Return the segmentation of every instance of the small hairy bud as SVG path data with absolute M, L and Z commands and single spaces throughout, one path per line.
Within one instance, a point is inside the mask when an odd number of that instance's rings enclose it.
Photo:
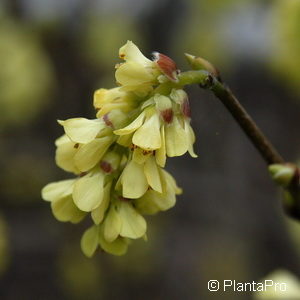
M 191 67 L 195 70 L 205 70 L 209 72 L 213 75 L 220 81 L 221 81 L 221 79 L 220 74 L 218 70 L 213 64 L 206 60 L 200 57 L 197 57 L 193 55 L 185 53 L 185 56 L 187 60 Z
M 175 63 L 171 58 L 165 55 L 158 52 L 153 52 L 154 60 L 160 70 L 166 77 L 172 81 L 178 81 L 177 75 L 178 73 L 179 72 Z
M 293 180 L 297 173 L 297 168 L 295 165 L 291 164 L 273 164 L 269 166 L 269 172 L 273 180 L 278 184 L 284 187 L 287 187 L 291 182 Z

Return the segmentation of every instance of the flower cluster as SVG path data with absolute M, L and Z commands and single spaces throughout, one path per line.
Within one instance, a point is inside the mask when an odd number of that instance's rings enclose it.
M 83 252 L 91 257 L 99 246 L 105 251 L 115 255 L 123 255 L 132 239 L 146 238 L 147 225 L 143 215 L 152 214 L 169 209 L 175 205 L 177 195 L 181 193 L 174 179 L 164 168 L 167 157 L 181 156 L 188 151 L 192 157 L 196 157 L 193 148 L 195 137 L 190 124 L 190 113 L 188 97 L 178 82 L 178 71 L 174 62 L 166 56 L 158 53 L 154 53 L 154 60 L 147 59 L 132 42 L 128 41 L 119 51 L 120 58 L 126 61 L 117 65 L 115 76 L 119 87 L 97 90 L 94 95 L 94 106 L 97 112 L 95 119 L 75 118 L 57 122 L 64 127 L 65 134 L 56 140 L 56 162 L 59 167 L 76 175 L 75 179 L 70 179 L 47 184 L 42 191 L 43 199 L 50 202 L 53 213 L 58 220 L 78 223 L 89 213 L 94 224 L 82 235 L 81 245 Z

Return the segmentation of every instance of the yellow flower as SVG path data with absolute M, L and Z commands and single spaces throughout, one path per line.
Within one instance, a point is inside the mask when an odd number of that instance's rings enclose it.
M 146 232 L 147 225 L 145 220 L 142 216 L 132 205 L 131 201 L 126 199 L 120 198 L 124 200 L 115 200 L 111 205 L 107 215 L 103 223 L 104 229 L 104 237 L 107 242 L 112 242 L 119 236 L 127 238 L 136 239 L 140 238 L 144 236 Z
M 81 172 L 80 171 L 76 166 L 74 162 L 74 157 L 77 152 L 77 148 L 78 148 L 76 143 L 70 140 L 70 138 L 65 134 L 59 138 L 55 141 L 55 145 L 57 146 L 56 153 L 55 157 L 56 163 L 59 167 L 66 171 L 71 172 L 75 174 L 79 174 Z
M 108 152 L 103 158 L 97 167 L 96 167 L 86 174 L 84 173 L 75 179 L 65 180 L 49 184 L 43 188 L 42 193 L 43 199 L 52 203 L 54 214 L 58 214 L 58 209 L 58 205 L 68 205 L 68 211 L 65 213 L 67 217 L 57 217 L 66 219 L 66 221 L 72 221 L 73 216 L 70 216 L 70 209 L 74 214 L 79 210 L 82 212 L 92 212 L 93 218 L 97 221 L 94 223 L 100 223 L 107 208 L 109 203 L 109 199 L 111 184 L 112 179 L 113 181 L 113 173 L 118 169 L 121 157 L 116 153 L 112 152 Z
M 162 175 L 153 155 L 149 156 L 144 163 L 138 163 L 134 160 L 129 160 L 118 180 L 116 187 L 117 190 L 121 190 L 123 197 L 131 199 L 135 199 L 143 196 L 149 187 L 161 193 L 162 191 L 161 177 Z
M 190 110 L 187 94 L 181 89 L 172 87 L 180 86 L 177 65 L 168 57 L 159 53 L 155 53 L 154 61 L 147 59 L 133 42 L 129 41 L 119 50 L 119 56 L 126 61 L 116 67 L 116 80 L 121 86 L 110 89 L 99 89 L 94 94 L 94 106 L 97 111 L 95 119 L 75 118 L 58 121 L 66 133 L 56 140 L 56 162 L 59 167 L 78 176 L 77 177 L 48 184 L 42 190 L 43 199 L 50 202 L 54 216 L 61 221 L 79 222 L 89 213 L 94 224 L 84 232 L 81 241 L 81 248 L 86 256 L 91 257 L 99 247 L 110 254 L 119 255 L 126 253 L 129 244 L 132 240 L 146 237 L 147 223 L 142 214 L 152 214 L 169 209 L 176 204 L 176 195 L 182 193 L 174 178 L 162 168 L 166 162 L 166 157 L 179 156 L 189 151 L 191 156 L 196 157 L 193 148 L 195 136 L 190 124 Z
M 75 118 L 64 121 L 58 121 L 64 128 L 66 134 L 59 138 L 56 142 L 57 147 L 56 158 L 57 165 L 65 170 L 77 174 L 81 172 L 86 172 L 93 168 L 100 160 L 116 139 L 113 133 L 113 129 L 123 125 L 127 117 L 125 114 L 118 110 L 114 110 L 109 113 L 104 115 L 101 119 L 97 119 L 91 120 L 83 118 Z
M 186 93 L 182 90 L 173 90 L 169 97 L 157 94 L 144 103 L 142 113 L 131 123 L 125 127 L 114 131 L 115 135 L 125 136 L 122 141 L 118 140 L 121 145 L 126 136 L 127 138 L 127 142 L 131 140 L 133 145 L 137 146 L 147 151 L 155 151 L 156 160 L 159 165 L 163 167 L 166 161 L 166 155 L 170 157 L 180 156 L 188 151 L 192 157 L 197 157 L 193 150 L 193 145 L 195 141 L 195 136 L 190 124 L 190 117 L 188 107 L 188 101 Z
M 124 112 L 128 112 L 134 109 L 138 103 L 137 100 L 137 96 L 131 92 L 122 91 L 120 87 L 115 87 L 117 88 L 107 89 L 102 88 L 94 92 L 94 106 L 98 111 L 97 116 L 98 118 L 114 110 L 118 109 Z
M 51 202 L 51 206 L 54 214 L 59 220 L 64 218 L 64 221 L 72 221 L 75 216 L 75 213 L 81 214 L 85 212 L 89 212 L 97 208 L 101 203 L 103 201 L 104 195 L 105 173 L 100 170 L 97 170 L 84 175 L 75 179 L 65 180 L 48 184 L 42 189 L 42 196 L 44 200 Z
M 74 186 L 76 179 L 69 179 L 61 181 L 57 182 L 54 182 L 47 185 L 42 189 L 42 198 L 46 201 L 51 202 L 52 211 L 55 217 L 60 221 L 65 222 L 69 221 L 73 223 L 77 223 L 81 221 L 84 217 L 86 213 L 78 209 L 74 203 L 72 198 L 72 194 Z
M 154 190 L 148 190 L 141 198 L 134 200 L 134 204 L 136 208 L 140 213 L 145 214 L 154 214 L 160 211 L 164 211 L 174 206 L 176 202 L 176 195 L 182 194 L 182 190 L 178 187 L 174 178 L 165 170 L 161 169 L 162 175 L 163 173 L 162 180 L 162 194 Z
M 133 207 L 131 202 L 125 199 L 120 200 L 116 198 L 112 202 L 103 222 L 99 225 L 95 225 L 89 228 L 84 234 L 81 241 L 81 247 L 86 256 L 91 257 L 99 246 L 105 251 L 115 255 L 123 255 L 127 250 L 129 239 L 137 239 L 143 237 L 146 232 L 147 225 L 145 220 L 139 212 Z
M 119 237 L 111 242 L 106 241 L 104 237 L 104 229 L 102 225 L 94 225 L 85 231 L 82 237 L 81 242 L 81 248 L 84 254 L 89 257 L 93 256 L 93 255 L 99 246 L 105 251 L 111 254 L 116 255 L 122 255 L 126 253 L 129 242 L 129 240 L 125 238 Z
M 90 142 L 86 144 L 81 144 L 72 142 L 65 134 L 56 141 L 57 148 L 56 153 L 56 162 L 58 166 L 67 171 L 72 172 L 76 174 L 80 174 L 82 172 L 86 172 L 93 168 L 101 159 L 106 152 L 110 146 L 114 141 L 114 136 L 107 136 L 96 138 Z
M 165 171 L 157 165 L 155 157 L 153 153 L 149 153 L 145 154 L 141 153 L 141 149 L 135 149 L 131 160 L 128 161 L 125 167 L 116 184 L 115 189 L 121 193 L 124 198 L 133 199 L 137 199 L 143 196 L 148 190 L 152 190 L 159 194 L 166 194 L 167 190 L 166 188 L 167 184 L 171 182 L 175 182 L 173 178 Z M 175 183 L 176 193 L 179 193 L 179 191 Z
M 152 86 L 158 83 L 157 77 L 161 74 L 155 62 L 152 61 L 145 57 L 134 43 L 128 40 L 125 45 L 120 48 L 119 53 L 120 58 L 124 59 L 126 62 L 118 65 L 115 75 L 117 82 L 121 85 L 123 90 L 129 91 L 133 91 L 139 94 L 145 95 L 152 90 Z
M 70 139 L 72 141 L 76 143 L 79 143 L 86 144 L 94 140 L 101 132 L 102 131 L 107 128 L 106 124 L 105 123 L 102 119 L 97 119 L 91 120 L 84 118 L 74 118 L 63 121 L 58 119 L 58 123 L 63 126 L 66 134 Z
M 96 221 L 95 223 L 100 223 L 103 218 L 103 215 L 108 206 L 109 201 L 110 197 L 110 193 L 111 183 L 114 177 L 114 173 L 117 172 L 120 163 L 121 157 L 116 153 L 112 151 L 107 153 L 100 162 L 99 167 L 97 167 L 90 172 L 76 180 L 73 190 L 72 194 L 75 204 L 80 210 L 88 212 L 94 212 L 95 216 L 94 217 Z
M 91 172 L 76 180 L 74 186 L 72 195 L 74 200 L 75 205 L 81 210 L 84 211 L 89 212 L 95 209 L 100 205 L 104 198 L 105 173 L 101 171 L 94 171 L 96 172 Z

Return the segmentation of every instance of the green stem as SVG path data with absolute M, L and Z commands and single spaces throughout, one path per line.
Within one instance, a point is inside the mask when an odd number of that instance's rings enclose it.
M 152 95 L 157 94 L 157 93 L 163 95 L 169 95 L 171 92 L 173 88 L 175 88 L 179 89 L 184 87 L 185 85 L 198 84 L 202 87 L 206 87 L 209 83 L 208 81 L 212 78 L 211 77 L 207 71 L 201 70 L 193 70 L 189 71 L 183 72 L 178 75 L 178 82 L 167 81 L 167 82 L 159 84 L 156 88 L 152 93 Z

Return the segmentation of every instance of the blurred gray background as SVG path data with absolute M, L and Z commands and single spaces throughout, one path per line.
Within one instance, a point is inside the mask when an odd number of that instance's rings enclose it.
M 224 1 L 212 0 L 151 0 L 145 1 L 125 0 L 1 0 L 0 5 L 0 164 L 1 168 L 0 193 L 0 299 L 93 299 L 158 299 L 252 299 L 251 293 L 210 293 L 207 288 L 207 281 L 213 279 L 229 279 L 246 282 L 260 279 L 276 269 L 286 269 L 299 277 L 300 225 L 288 219 L 282 212 L 279 191 L 270 180 L 263 160 L 219 101 L 208 92 L 193 86 L 188 90 L 192 109 L 192 124 L 197 136 L 196 151 L 199 156 L 196 160 L 188 156 L 168 160 L 167 169 L 173 174 L 184 191 L 174 209 L 148 218 L 148 242 L 140 241 L 132 244 L 126 257 L 114 257 L 100 252 L 92 259 L 85 258 L 80 250 L 79 238 L 89 223 L 74 225 L 55 221 L 48 203 L 41 200 L 40 190 L 48 182 L 68 178 L 67 174 L 57 168 L 54 161 L 55 148 L 54 140 L 63 133 L 55 120 L 80 116 L 93 119 L 92 99 L 94 90 L 103 87 L 111 88 L 115 85 L 114 65 L 119 62 L 118 49 L 128 40 L 133 40 L 149 58 L 153 50 L 172 56 L 181 70 L 189 69 L 183 57 L 184 52 L 202 56 L 214 63 L 221 70 L 223 78 L 287 161 L 297 161 L 300 156 L 300 2 L 296 0 L 285 1 L 233 0 Z

